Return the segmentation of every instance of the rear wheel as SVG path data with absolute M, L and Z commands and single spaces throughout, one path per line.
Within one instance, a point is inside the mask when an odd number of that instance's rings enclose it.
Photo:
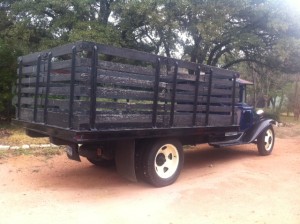
M 275 140 L 275 136 L 274 131 L 272 126 L 271 125 L 261 133 L 257 140 L 257 145 L 259 154 L 263 156 L 270 155 L 272 152 Z
M 143 175 L 145 180 L 151 184 L 157 187 L 161 187 L 169 185 L 175 182 L 179 175 L 181 171 L 184 162 L 182 145 L 179 141 L 175 140 L 162 140 L 156 142 L 149 147 L 145 152 L 143 157 Z

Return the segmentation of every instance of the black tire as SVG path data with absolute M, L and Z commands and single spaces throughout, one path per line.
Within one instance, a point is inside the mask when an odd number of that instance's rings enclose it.
M 257 139 L 257 143 L 258 151 L 261 156 L 266 156 L 271 154 L 272 153 L 275 141 L 275 134 L 272 125 L 270 125 L 261 133 Z
M 87 158 L 88 161 L 93 164 L 100 167 L 111 167 L 115 165 L 115 161 L 112 159 L 110 160 L 99 157 L 95 158 Z
M 161 140 L 156 142 L 149 145 L 149 148 L 147 148 L 143 156 L 143 162 L 142 166 L 144 179 L 149 183 L 157 187 L 163 187 L 171 184 L 175 182 L 180 174 L 184 161 L 182 145 L 179 141 L 175 140 Z

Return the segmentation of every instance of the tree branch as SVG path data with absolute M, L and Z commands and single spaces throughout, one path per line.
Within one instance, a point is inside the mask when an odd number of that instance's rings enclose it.
M 211 65 L 213 60 L 214 60 L 213 58 L 218 50 L 223 49 L 221 48 L 230 43 L 230 39 L 226 39 L 228 40 L 225 40 L 215 46 L 211 51 L 209 55 L 209 57 L 207 61 L 207 64 L 210 65 Z
M 236 64 L 243 62 L 252 62 L 262 65 L 269 67 L 267 64 L 262 62 L 255 59 L 247 58 L 240 58 L 242 59 L 238 59 L 230 62 L 223 66 L 221 67 L 225 69 L 226 69 Z

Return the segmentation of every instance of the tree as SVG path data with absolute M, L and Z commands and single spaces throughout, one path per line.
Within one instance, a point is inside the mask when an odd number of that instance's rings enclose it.
M 179 13 L 180 15 L 179 1 L 170 0 L 166 1 L 162 0 L 144 0 L 138 1 L 128 1 L 124 4 L 125 1 L 121 1 L 114 6 L 114 16 L 116 27 L 121 32 L 122 46 L 129 47 L 170 57 L 176 57 L 178 52 L 178 46 L 181 45 L 179 36 L 182 31 L 178 19 Z
M 285 88 L 277 89 L 284 84 L 281 73 L 295 73 L 300 71 L 300 64 L 298 60 L 300 53 L 300 15 L 294 13 L 284 1 L 275 0 L 137 0 L 27 0 L 5 0 L 0 3 L 0 38 L 13 52 L 20 51 L 24 54 L 56 46 L 65 43 L 80 40 L 94 41 L 111 45 L 126 47 L 171 57 L 178 57 L 198 63 L 249 72 L 255 75 L 257 94 L 262 94 L 272 103 L 275 97 L 281 95 Z
M 24 42 L 24 52 L 31 52 L 55 46 L 72 41 L 77 40 L 82 37 L 85 39 L 97 41 L 98 40 L 102 40 L 101 35 L 106 36 L 110 33 L 111 28 L 106 29 L 104 28 L 110 24 L 108 20 L 111 13 L 111 6 L 116 0 L 103 0 L 99 1 L 93 0 L 41 0 L 37 2 L 34 0 L 29 0 L 27 1 L 17 1 L 10 5 L 10 16 L 15 22 L 14 24 L 10 29 L 6 30 L 6 35 L 12 42 L 17 43 Z M 84 35 L 84 30 L 92 36 L 87 38 L 88 34 Z
M 16 60 L 18 53 L 10 48 L 7 44 L 0 40 L 0 81 L 1 79 L 0 86 L 0 120 L 4 119 L 8 119 L 11 117 L 12 113 L 11 101 L 13 97 L 13 92 L 12 88 L 16 80 L 17 61 Z

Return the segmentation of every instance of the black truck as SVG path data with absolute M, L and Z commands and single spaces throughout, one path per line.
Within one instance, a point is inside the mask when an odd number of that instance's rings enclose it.
M 269 155 L 273 149 L 275 136 L 272 126 L 273 120 L 264 118 L 262 113 L 257 113 L 243 102 L 245 85 L 235 72 L 219 68 L 151 54 L 130 49 L 112 47 L 92 42 L 80 41 L 20 57 L 19 61 L 16 103 L 16 118 L 13 122 L 24 126 L 28 135 L 32 137 L 42 137 L 49 136 L 52 143 L 58 145 L 66 145 L 67 156 L 80 162 L 80 157 L 85 157 L 93 164 L 100 166 L 115 164 L 119 173 L 128 179 L 134 181 L 138 179 L 144 180 L 157 187 L 170 185 L 178 178 L 184 162 L 183 145 L 192 145 L 206 143 L 216 147 L 255 143 L 260 155 Z

